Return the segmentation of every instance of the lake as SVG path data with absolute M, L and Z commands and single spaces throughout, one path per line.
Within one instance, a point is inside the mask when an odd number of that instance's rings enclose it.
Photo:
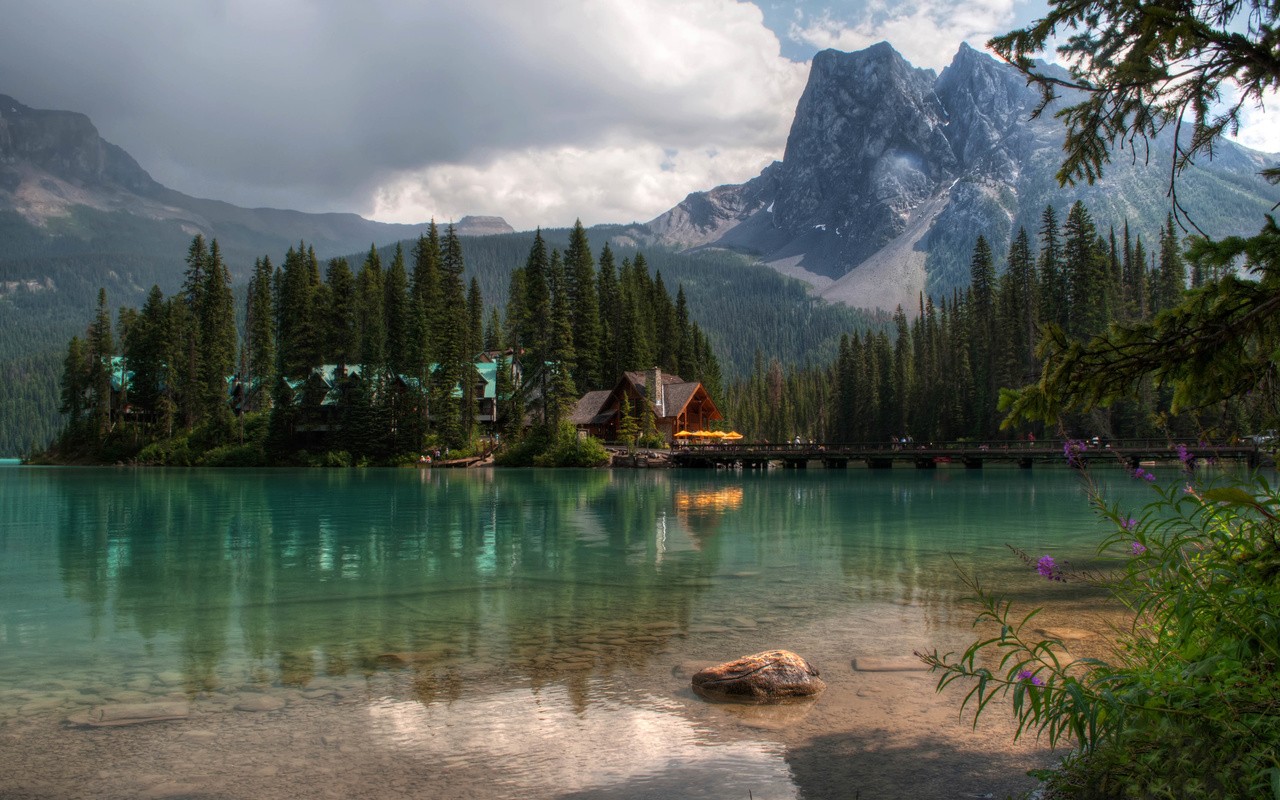
M 1034 740 L 1011 744 L 1009 717 L 994 712 L 976 727 L 958 716 L 960 692 L 937 695 L 928 672 L 858 672 L 853 659 L 964 649 L 974 613 L 956 567 L 1009 591 L 1026 608 L 1049 603 L 1043 622 L 1103 633 L 1117 614 L 1086 589 L 1042 580 L 1004 545 L 1085 565 L 1105 531 L 1086 506 L 1076 477 L 1065 468 L 805 471 L 242 470 L 36 468 L 0 467 L 0 796 L 10 798 L 210 797 L 690 798 L 999 797 L 1031 786 L 1025 771 L 1053 760 Z M 709 703 L 692 694 L 688 678 L 699 665 L 775 648 L 794 650 L 819 668 L 829 687 L 815 704 L 773 708 Z M 116 727 L 89 727 L 66 720 L 109 719 L 96 709 L 166 703 L 185 718 Z M 1117 470 L 1101 473 L 1134 509 L 1149 498 L 1146 488 Z M 1101 637 L 1081 642 L 1080 655 L 1103 655 Z

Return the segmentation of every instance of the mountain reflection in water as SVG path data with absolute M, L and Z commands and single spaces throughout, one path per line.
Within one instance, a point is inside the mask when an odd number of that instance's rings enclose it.
M 392 747 L 421 791 L 444 797 L 459 786 L 491 786 L 475 796 L 739 796 L 793 797 L 806 786 L 839 784 L 826 754 L 896 742 L 894 753 L 913 753 L 917 725 L 945 726 L 956 765 L 979 759 L 1018 785 L 1035 745 L 996 759 L 957 722 L 952 698 L 935 696 L 923 676 L 857 674 L 849 664 L 856 655 L 900 656 L 921 648 L 956 649 L 970 636 L 971 609 L 961 605 L 955 563 L 1031 602 L 1067 601 L 1073 615 L 1095 601 L 1072 587 L 1046 584 L 1009 557 L 1004 542 L 1084 562 L 1098 529 L 1066 471 L 820 471 L 753 474 L 718 471 L 432 471 L 406 470 L 252 471 L 24 468 L 0 471 L 0 733 L 21 728 L 26 743 L 0 772 L 0 796 L 37 765 L 68 785 L 97 772 L 87 733 L 63 730 L 61 720 L 86 704 L 184 700 L 192 719 L 107 732 L 139 755 L 145 775 L 206 769 L 143 742 L 194 727 L 227 742 L 219 763 L 297 761 L 299 748 L 356 776 Z M 744 717 L 701 702 L 688 690 L 689 663 L 726 660 L 777 646 L 795 650 L 820 667 L 830 687 L 809 714 L 773 721 Z M 856 761 L 882 785 L 923 785 L 920 773 L 884 753 Z M 234 710 L 245 695 L 274 694 L 287 706 L 268 718 Z M 281 736 L 280 752 L 238 738 L 243 726 Z M 217 783 L 226 796 L 271 796 L 270 785 Z M 950 786 L 952 765 L 935 761 L 937 786 Z M 151 789 L 119 782 L 102 796 Z M 335 754 L 332 728 L 347 736 Z

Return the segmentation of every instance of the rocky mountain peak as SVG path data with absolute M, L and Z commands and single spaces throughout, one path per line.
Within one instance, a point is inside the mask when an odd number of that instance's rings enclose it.
M 0 165 L 14 165 L 24 162 L 79 187 L 119 187 L 133 192 L 146 193 L 160 188 L 137 162 L 120 148 L 105 141 L 87 116 L 76 112 L 32 109 L 5 95 L 0 95 Z
M 822 51 L 813 58 L 808 82 L 796 110 L 783 159 L 747 183 L 694 193 L 648 225 L 661 242 L 690 246 L 723 247 L 759 255 L 764 263 L 809 283 L 820 297 L 868 308 L 916 310 L 920 291 L 941 295 L 968 284 L 971 250 L 979 233 L 1000 253 L 1020 226 L 1034 232 L 1047 203 L 1064 209 L 1077 199 L 1084 200 L 1100 223 L 1161 223 L 1167 211 L 1164 169 L 1144 169 L 1143 159 L 1116 159 L 1097 186 L 1059 187 L 1054 175 L 1062 158 L 1064 130 L 1054 111 L 1075 100 L 1069 93 L 1032 121 L 1041 94 L 1016 69 L 963 43 L 941 75 L 913 67 L 885 41 L 857 52 Z M 1245 233 L 1274 202 L 1274 191 L 1257 176 L 1259 160 L 1227 141 L 1207 169 L 1185 173 L 1186 194 L 1213 197 L 1205 214 L 1223 222 L 1218 235 Z M 1153 163 L 1168 157 L 1167 136 L 1150 142 Z M 1038 68 L 1067 77 L 1061 68 L 1040 63 Z
M 821 249 L 851 266 L 866 258 L 903 231 L 909 211 L 954 179 L 956 160 L 944 133 L 945 111 L 934 92 L 936 72 L 912 67 L 886 42 L 856 53 L 826 50 L 815 56 L 808 83 L 799 103 L 787 144 L 774 215 L 776 226 L 791 235 L 822 239 Z

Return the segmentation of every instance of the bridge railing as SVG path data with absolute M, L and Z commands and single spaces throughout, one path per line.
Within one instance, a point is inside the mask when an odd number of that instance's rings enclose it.
M 1157 454 L 1176 455 L 1181 444 L 1194 458 L 1230 452 L 1246 453 L 1259 451 L 1258 445 L 1248 439 L 1206 441 L 1191 438 L 1102 439 L 1095 440 L 992 440 L 984 441 L 819 443 L 815 442 L 787 443 L 753 442 L 709 443 L 677 443 L 672 452 L 749 455 L 753 454 L 785 457 L 790 454 L 819 458 L 826 456 L 874 457 L 878 455 L 905 457 L 915 454 L 922 457 L 928 456 L 1000 454 L 1005 453 L 1027 457 L 1065 457 L 1069 441 L 1087 458 L 1095 458 L 1113 453 L 1126 455 Z

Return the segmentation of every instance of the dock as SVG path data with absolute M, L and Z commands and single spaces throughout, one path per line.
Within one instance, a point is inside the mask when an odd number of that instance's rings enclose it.
M 1067 464 L 1067 440 L 1021 441 L 1002 440 L 914 443 L 830 443 L 772 444 L 768 443 L 696 444 L 680 446 L 672 450 L 670 458 L 676 466 L 694 468 L 739 467 L 746 469 L 764 469 L 772 462 L 779 462 L 783 468 L 802 469 L 816 461 L 826 468 L 843 469 L 854 463 L 862 463 L 869 468 L 891 468 L 897 463 L 911 464 L 920 469 L 937 469 L 941 464 L 979 470 L 988 463 L 1007 462 L 1028 470 L 1036 465 Z M 1084 463 L 1102 465 L 1120 465 L 1135 469 L 1145 462 L 1179 460 L 1179 445 L 1184 446 L 1196 464 L 1208 459 L 1213 462 L 1238 461 L 1256 468 L 1267 453 L 1251 440 L 1211 441 L 1168 439 L 1123 439 L 1086 442 L 1077 457 Z

